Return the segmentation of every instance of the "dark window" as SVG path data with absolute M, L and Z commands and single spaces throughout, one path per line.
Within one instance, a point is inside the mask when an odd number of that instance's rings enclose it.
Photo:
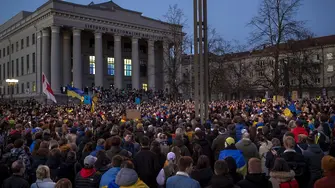
M 29 47 L 29 36 L 27 36 L 26 39 L 26 46 Z
M 94 39 L 90 39 L 89 43 L 89 47 L 91 48 L 95 48 L 94 47 L 95 42 Z
M 142 77 L 146 77 L 147 75 L 147 66 L 145 61 L 140 61 L 140 76 Z
M 16 76 L 19 76 L 19 59 L 16 59 Z
M 21 75 L 24 75 L 24 57 L 21 57 Z
M 147 53 L 147 49 L 146 46 L 142 45 L 140 45 L 140 49 L 141 53 L 146 54 Z
M 2 80 L 2 65 L 0 63 L 0 80 Z
M 127 89 L 131 90 L 132 88 L 132 84 L 127 84 Z
M 19 94 L 19 85 L 17 83 L 16 88 L 16 93 Z
M 9 46 L 7 46 L 7 55 L 9 55 Z
M 34 52 L 32 55 L 32 70 L 34 74 L 36 71 L 36 61 L 35 63 L 36 59 L 35 54 Z
M 11 53 L 15 52 L 14 51 L 14 44 L 11 44 Z
M 19 44 L 20 43 L 16 42 L 16 53 L 19 49 Z
M 107 44 L 107 49 L 112 49 L 114 46 L 114 42 L 112 41 L 108 41 Z
M 6 78 L 6 73 L 5 75 L 6 71 L 6 64 L 3 64 L 3 80 L 7 79 Z
M 36 38 L 35 40 L 35 34 L 32 34 L 32 45 L 36 44 L 35 43 Z
M 22 83 L 21 86 L 21 93 L 24 93 L 24 83 Z
M 5 48 L 3 48 L 3 56 L 4 58 L 6 54 L 5 53 Z
M 8 79 L 10 77 L 9 73 L 10 75 L 10 62 L 7 62 L 7 77 Z
M 21 39 L 21 49 L 25 48 L 24 47 L 24 39 Z
M 0 59 L 2 55 L 1 50 L 0 48 Z
M 30 82 L 27 82 L 26 85 L 27 85 L 27 89 L 30 89 Z
M 29 53 L 26 57 L 27 73 L 28 75 L 30 72 L 30 67 L 29 63 L 30 65 L 29 58 Z
M 14 77 L 14 60 L 12 60 L 11 67 L 11 76 Z

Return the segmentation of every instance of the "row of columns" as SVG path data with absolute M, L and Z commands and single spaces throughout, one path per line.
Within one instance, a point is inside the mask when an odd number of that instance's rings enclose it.
M 56 94 L 61 92 L 59 87 L 71 83 L 71 37 L 69 31 L 63 31 L 63 58 L 61 59 L 60 27 L 56 26 L 51 26 L 51 45 L 50 42 L 50 32 L 48 28 L 42 30 L 42 38 L 38 32 L 37 43 L 42 48 L 37 50 L 37 55 L 40 52 L 42 56 L 40 64 L 42 65 L 42 72 L 49 78 L 52 89 Z M 77 29 L 72 29 L 73 39 L 73 45 L 72 49 L 73 53 L 73 84 L 75 88 L 83 88 L 81 44 L 81 30 Z M 95 51 L 94 49 L 95 57 L 95 86 L 103 86 L 104 79 L 103 48 L 102 33 L 95 32 Z M 122 36 L 114 35 L 114 61 L 115 65 L 114 82 L 115 87 L 122 89 L 123 85 L 124 67 L 122 59 L 121 42 Z M 133 37 L 132 42 L 132 87 L 136 89 L 141 89 L 140 76 L 139 47 L 139 38 Z M 155 41 L 148 39 L 148 87 L 153 90 L 156 88 L 155 81 L 155 50 L 154 45 Z M 168 47 L 167 43 L 164 43 L 164 50 L 163 54 L 164 64 L 163 66 L 165 71 L 168 53 Z M 167 82 L 166 74 L 164 74 L 164 83 Z M 63 63 L 63 70 L 61 70 L 61 60 Z M 61 75 L 63 75 L 63 83 L 61 83 Z M 40 78 L 36 81 L 41 81 Z

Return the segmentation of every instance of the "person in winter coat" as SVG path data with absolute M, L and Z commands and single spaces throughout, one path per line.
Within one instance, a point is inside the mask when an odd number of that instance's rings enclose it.
M 321 162 L 322 164 L 322 168 L 324 172 L 325 177 L 322 178 L 316 181 L 314 185 L 314 188 L 334 188 L 335 186 L 335 180 L 334 182 L 335 176 L 335 158 L 332 156 L 328 155 L 323 157 Z
M 205 155 L 201 155 L 198 160 L 195 168 L 191 173 L 190 175 L 191 177 L 199 182 L 201 187 L 207 187 L 210 183 L 211 177 L 212 179 L 213 174 L 208 157 Z
M 135 169 L 137 172 L 140 179 L 144 181 L 146 185 L 147 185 L 151 188 L 153 188 L 157 187 L 156 178 L 160 169 L 161 169 L 159 162 L 158 156 L 150 150 L 149 145 L 150 142 L 148 136 L 147 138 L 146 136 L 142 138 L 141 143 L 142 148 L 141 149 L 135 156 L 133 162 L 134 160 Z
M 294 171 L 290 169 L 290 168 L 285 160 L 281 158 L 277 158 L 275 161 L 274 168 L 271 170 L 270 175 L 270 180 L 273 188 L 299 188 L 299 184 L 298 183 L 295 179 L 295 175 Z
M 108 157 L 112 160 L 113 157 L 117 155 L 120 155 L 124 157 L 129 158 L 133 155 L 132 154 L 126 150 L 121 148 L 121 138 L 118 136 L 114 136 L 112 137 L 107 139 L 105 143 L 105 149 Z
M 76 153 L 73 151 L 71 151 L 67 153 L 67 155 L 65 161 L 61 162 L 58 175 L 58 179 L 65 178 L 69 179 L 74 186 L 75 180 L 75 178 L 77 174 L 81 169 L 82 167 L 80 163 L 78 161 L 77 163 Z
M 171 152 L 170 151 L 167 155 L 167 165 L 162 168 L 156 178 L 157 184 L 158 182 L 159 187 L 164 187 L 165 183 L 166 185 L 166 180 L 170 177 L 175 175 L 177 173 L 178 169 L 176 157 L 175 153 Z
M 211 188 L 234 188 L 234 182 L 232 178 L 229 173 L 229 170 L 228 165 L 225 160 L 219 160 L 215 162 L 214 167 L 214 176 L 213 174 L 210 184 L 211 182 Z
M 194 140 L 192 141 L 192 145 L 197 144 L 199 144 L 201 146 L 202 150 L 202 154 L 207 156 L 210 162 L 210 165 L 213 166 L 214 162 L 213 153 L 211 149 L 211 147 L 209 143 L 206 139 L 206 136 L 204 132 L 200 130 L 197 130 L 195 133 Z
M 302 121 L 298 120 L 297 122 L 296 120 L 296 126 L 292 131 L 292 132 L 294 135 L 295 142 L 298 143 L 299 139 L 299 137 L 297 137 L 301 134 L 308 136 L 308 132 L 306 130 L 303 126 L 303 125 Z
M 57 181 L 59 176 L 60 171 L 61 159 L 61 154 L 59 149 L 52 149 L 49 154 L 48 160 L 47 161 L 45 165 L 46 165 L 50 168 L 50 172 L 51 176 L 50 177 L 53 181 Z
M 36 178 L 37 178 L 36 182 L 31 185 L 31 188 L 54 188 L 56 183 L 51 180 L 50 177 L 50 171 L 49 167 L 44 165 L 41 165 L 37 168 L 36 173 Z
M 199 182 L 191 178 L 190 175 L 189 175 L 192 170 L 193 162 L 192 158 L 188 156 L 182 156 L 178 162 L 178 167 L 179 171 L 177 172 L 175 176 L 170 177 L 167 179 L 166 188 L 201 188 Z
M 100 150 L 97 154 L 97 161 L 95 163 L 95 167 L 97 171 L 101 173 L 101 175 L 105 173 L 111 166 L 110 165 L 111 161 L 107 156 L 105 150 Z
M 243 175 L 237 172 L 237 167 L 235 159 L 229 156 L 230 157 L 227 157 L 223 160 L 227 163 L 229 171 L 229 174 L 232 178 L 234 185 L 238 183 L 239 181 L 243 180 Z
M 134 171 L 134 166 L 132 162 L 130 161 L 125 161 L 122 165 L 122 166 L 121 170 L 117 173 L 117 175 L 115 179 L 115 183 L 121 187 L 119 188 L 149 188 L 149 186 L 144 183 L 138 176 L 135 170 Z
M 119 188 L 119 187 L 115 182 L 116 177 L 118 173 L 121 169 L 121 165 L 123 161 L 123 158 L 119 155 L 117 155 L 113 157 L 112 162 L 112 168 L 111 168 L 106 172 L 102 175 L 100 182 L 100 188 Z
M 218 160 L 220 152 L 220 151 L 224 150 L 225 146 L 225 142 L 228 137 L 234 137 L 233 133 L 234 125 L 230 125 L 229 127 L 228 125 L 228 129 L 226 129 L 222 127 L 219 128 L 219 134 L 214 140 L 211 147 L 212 151 L 214 151 L 214 159 L 217 160 Z
M 257 158 L 251 158 L 248 162 L 248 173 L 245 178 L 245 179 L 237 183 L 238 186 L 240 186 L 240 188 L 272 188 L 272 184 L 271 183 L 266 177 L 264 173 L 262 173 L 261 162 L 261 160 Z
M 158 141 L 154 140 L 151 144 L 150 151 L 151 151 L 156 154 L 156 155 L 158 159 L 160 169 L 161 168 L 163 167 L 166 160 L 166 155 L 165 155 L 161 152 L 160 143 Z
M 266 157 L 267 153 L 271 150 L 272 146 L 273 146 L 271 141 L 267 140 L 267 136 L 266 138 L 263 134 L 259 136 L 260 145 L 259 150 L 259 154 L 262 164 L 262 172 L 266 174 L 267 176 L 268 174 L 268 169 L 267 169 L 265 164 L 266 162 Z
M 247 129 L 247 128 L 243 123 L 243 119 L 239 116 L 235 116 L 233 122 L 234 120 L 235 125 L 236 137 L 236 141 L 240 141 L 242 138 L 242 133 L 243 135 L 242 131 L 243 129 Z
M 244 157 L 245 162 L 249 161 L 249 159 L 254 158 L 259 158 L 259 155 L 258 150 L 256 146 L 250 139 L 250 134 L 246 132 L 242 135 L 242 139 L 235 144 L 236 148 L 242 152 Z
M 245 175 L 247 171 L 246 163 L 242 152 L 236 148 L 234 139 L 230 137 L 229 136 L 226 140 L 225 145 L 225 149 L 221 151 L 219 156 L 219 160 L 222 160 L 229 156 L 233 157 L 236 163 L 237 167 L 237 172 L 243 174 L 241 175 Z
M 191 154 L 189 150 L 185 145 L 184 136 L 179 134 L 177 134 L 175 138 L 173 140 L 173 146 L 175 146 L 179 147 L 181 151 L 181 155 L 184 156 L 191 156 Z
M 90 153 L 90 155 L 94 156 L 95 158 L 97 153 L 97 152 L 104 149 L 105 140 L 103 139 L 99 139 L 97 142 L 97 144 L 95 150 Z
M 266 156 L 265 163 L 266 171 L 268 171 L 272 169 L 274 165 L 275 159 L 280 156 L 279 151 L 281 148 L 281 143 L 279 139 L 275 138 L 274 137 L 271 141 L 272 145 L 271 150 L 266 153 L 265 158 Z
M 38 167 L 38 166 L 43 165 L 45 165 L 48 159 L 49 150 L 46 148 L 40 148 L 32 158 L 33 159 L 32 162 L 33 160 L 32 167 L 32 180 L 33 182 L 36 181 L 35 176 L 36 178 L 35 174 Z
M 21 160 L 25 165 L 25 176 L 29 175 L 31 171 L 31 161 L 29 156 L 27 152 L 24 148 L 24 141 L 21 139 L 16 139 L 14 142 L 14 148 L 10 150 L 10 155 L 9 159 L 8 164 L 11 165 L 11 163 L 17 160 Z
M 101 177 L 100 173 L 96 171 L 96 170 L 94 167 L 95 161 L 96 163 L 97 158 L 89 155 L 89 156 L 86 157 L 84 161 L 84 166 L 81 170 L 76 176 L 75 180 L 75 184 L 76 188 L 95 188 L 99 187 L 99 184 Z
M 24 179 L 25 168 L 24 163 L 20 160 L 16 160 L 18 161 L 13 162 L 11 166 L 12 176 L 10 177 L 5 180 L 2 187 L 5 188 L 28 188 L 30 187 L 28 181 Z
M 303 155 L 307 161 L 307 164 L 308 170 L 310 173 L 309 177 L 310 177 L 308 188 L 313 188 L 315 181 L 321 178 L 322 176 L 321 161 L 324 156 L 324 154 L 322 150 L 318 144 L 314 144 L 314 138 L 313 136 L 309 136 L 307 140 L 308 146 L 307 150 L 303 151 Z

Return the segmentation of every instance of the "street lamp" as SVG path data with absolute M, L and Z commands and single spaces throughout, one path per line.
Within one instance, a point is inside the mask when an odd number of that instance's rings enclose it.
M 8 87 L 11 87 L 11 100 L 13 98 L 14 86 L 20 81 L 16 79 L 6 79 L 6 84 L 7 82 Z

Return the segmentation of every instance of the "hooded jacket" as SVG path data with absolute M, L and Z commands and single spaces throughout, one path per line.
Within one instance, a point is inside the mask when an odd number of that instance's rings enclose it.
M 243 155 L 241 151 L 236 149 L 225 149 L 221 151 L 219 156 L 219 160 L 224 160 L 225 158 L 230 156 L 230 157 L 234 158 L 235 161 L 237 166 L 237 172 L 243 174 L 241 175 L 245 175 L 247 170 L 246 165 L 246 163 L 244 159 Z
M 250 160 L 248 159 L 255 158 L 259 158 L 259 155 L 258 150 L 256 146 L 250 139 L 242 138 L 239 142 L 235 143 L 237 144 L 235 145 L 238 150 L 242 151 L 244 158 L 246 162 Z
M 296 180 L 294 179 L 295 175 L 294 171 L 291 170 L 290 172 L 284 172 L 274 171 L 270 172 L 270 177 L 269 181 L 271 181 L 272 185 L 273 188 L 291 187 L 292 188 L 299 188 L 299 186 Z
M 321 161 L 324 155 L 323 151 L 322 150 L 318 144 L 312 144 L 308 146 L 307 150 L 303 151 L 303 154 L 306 159 L 307 159 L 308 163 L 307 168 L 308 166 L 308 170 L 310 173 L 310 186 L 314 187 L 313 186 L 316 180 L 320 179 L 322 176 Z
M 272 185 L 270 181 L 266 178 L 265 174 L 261 173 L 259 174 L 250 174 L 246 175 L 245 179 L 237 183 L 238 186 L 240 186 L 240 188 L 272 188 Z
M 234 183 L 232 177 L 231 177 L 228 175 L 213 175 L 211 181 L 211 188 L 234 188 Z
M 76 188 L 94 188 L 99 187 L 99 184 L 101 177 L 100 173 L 98 172 L 93 168 L 90 169 L 84 168 L 77 174 L 75 181 Z
M 122 168 L 118 173 L 115 180 L 115 183 L 121 187 L 119 188 L 149 188 L 143 181 L 139 179 L 137 174 L 135 170 L 127 168 Z
M 119 188 L 119 187 L 115 182 L 116 177 L 118 173 L 121 169 L 120 167 L 115 167 L 111 168 L 106 172 L 102 175 L 100 182 L 100 187 L 104 187 L 106 186 L 110 188 Z

